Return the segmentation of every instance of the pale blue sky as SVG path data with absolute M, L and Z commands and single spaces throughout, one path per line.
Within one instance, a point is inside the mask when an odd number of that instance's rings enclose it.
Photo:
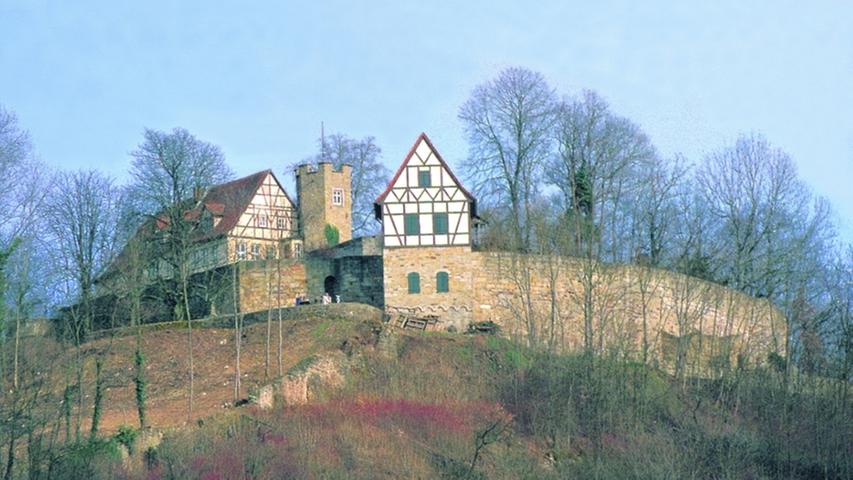
M 561 93 L 576 93 L 582 88 L 594 89 L 609 101 L 613 110 L 638 122 L 665 155 L 680 152 L 696 162 L 708 151 L 732 142 L 739 132 L 759 132 L 793 156 L 805 181 L 834 204 L 847 240 L 853 240 L 853 2 L 498 2 L 370 2 L 52 1 L 0 0 L 0 102 L 18 114 L 21 125 L 31 132 L 39 154 L 47 163 L 65 168 L 99 168 L 124 181 L 131 151 L 141 141 L 143 127 L 165 129 L 180 126 L 222 147 L 230 164 L 240 175 L 271 167 L 277 170 L 312 153 L 321 120 L 329 131 L 376 136 L 389 168 L 395 168 L 419 132 L 426 131 L 452 165 L 467 155 L 457 110 L 475 86 L 507 66 L 522 66 L 542 72 Z

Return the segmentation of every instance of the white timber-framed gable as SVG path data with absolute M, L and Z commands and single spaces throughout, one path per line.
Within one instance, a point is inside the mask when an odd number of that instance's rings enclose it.
M 383 226 L 383 242 L 385 247 L 412 247 L 471 246 L 472 218 L 475 206 L 474 199 L 464 188 L 449 168 L 426 135 L 422 133 L 417 140 L 386 189 L 377 200 L 377 211 Z
M 295 236 L 297 231 L 295 207 L 289 197 L 272 172 L 267 172 L 265 177 L 231 231 L 229 236 L 249 240 L 265 240 L 278 241 Z

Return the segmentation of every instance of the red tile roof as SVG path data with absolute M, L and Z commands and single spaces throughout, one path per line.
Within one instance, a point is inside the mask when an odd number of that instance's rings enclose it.
M 212 229 L 201 233 L 197 240 L 205 240 L 225 235 L 235 227 L 241 216 L 251 202 L 267 175 L 273 175 L 272 171 L 268 169 L 233 181 L 211 187 L 200 202 L 193 209 L 199 216 L 205 209 L 221 219 Z
M 241 216 L 251 202 L 267 175 L 272 175 L 274 180 L 279 184 L 291 204 L 295 206 L 271 170 L 269 169 L 225 183 L 210 187 L 200 202 L 190 199 L 184 200 L 189 209 L 184 212 L 184 218 L 191 220 L 199 219 L 205 209 L 221 220 L 208 230 L 198 229 L 198 233 L 192 240 L 197 241 L 207 241 L 227 234 L 235 227 Z M 165 228 L 168 224 L 168 219 L 165 215 L 161 214 L 144 221 L 134 236 L 150 237 L 152 226 L 159 230 Z M 102 276 L 106 277 L 126 261 L 126 252 L 124 248 L 116 259 Z

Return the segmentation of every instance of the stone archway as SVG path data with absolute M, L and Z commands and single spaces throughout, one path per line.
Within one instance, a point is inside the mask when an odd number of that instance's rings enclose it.
M 337 282 L 336 278 L 332 275 L 330 275 L 325 278 L 324 283 L 324 292 L 330 295 L 334 301 L 335 297 L 338 293 Z

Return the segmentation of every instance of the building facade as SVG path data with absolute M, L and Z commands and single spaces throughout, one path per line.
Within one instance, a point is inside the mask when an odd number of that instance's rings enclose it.
M 383 281 L 385 297 L 385 308 L 392 314 L 430 315 L 440 318 L 442 323 L 463 330 L 472 320 L 473 271 L 470 267 L 474 224 L 476 220 L 476 201 L 456 177 L 427 136 L 422 133 L 408 153 L 385 190 L 376 200 L 377 219 L 382 223 L 383 261 Z

